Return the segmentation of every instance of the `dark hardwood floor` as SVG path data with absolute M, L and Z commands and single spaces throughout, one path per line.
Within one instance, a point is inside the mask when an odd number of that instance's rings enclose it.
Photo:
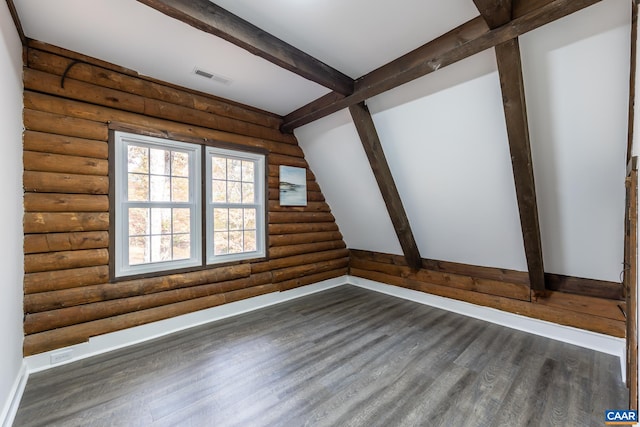
M 618 358 L 351 286 L 344 286 L 125 349 L 32 375 L 28 381 L 14 426 L 437 426 L 604 426 L 604 409 L 627 408 L 627 392 L 620 378 Z

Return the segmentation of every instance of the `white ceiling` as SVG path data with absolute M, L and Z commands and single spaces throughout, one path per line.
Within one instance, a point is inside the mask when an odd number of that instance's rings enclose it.
M 286 114 L 327 93 L 328 89 L 280 68 L 227 42 L 164 15 L 134 0 L 14 0 L 26 36 L 117 64 L 151 77 L 236 101 L 282 115 Z M 355 79 L 410 51 L 478 15 L 472 0 L 349 0 L 219 0 L 215 3 Z M 232 80 L 230 85 L 216 83 L 193 74 L 195 66 Z

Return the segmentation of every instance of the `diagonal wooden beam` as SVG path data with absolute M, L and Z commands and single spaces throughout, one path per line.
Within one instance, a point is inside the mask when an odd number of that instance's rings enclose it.
M 369 110 L 362 102 L 349 107 L 350 112 L 383 198 L 408 265 L 414 270 L 419 270 L 422 265 L 422 259 L 413 234 L 399 194 L 385 156 L 382 146 Z
M 354 93 L 330 104 L 315 101 L 285 116 L 281 130 L 285 132 L 291 132 L 296 128 L 358 103 L 490 48 L 599 2 L 600 0 L 532 0 L 515 3 L 513 7 L 513 20 L 498 28 L 490 30 L 482 17 L 475 18 L 438 38 L 356 80 Z M 540 6 L 532 9 L 532 5 Z
M 527 119 L 524 86 L 522 75 L 521 59 L 518 39 L 514 39 L 499 45 L 495 47 L 502 92 L 504 109 L 517 199 L 531 289 L 535 291 L 545 291 L 545 281 L 542 246 L 539 223 L 535 185 Z
M 512 166 L 525 252 L 531 289 L 541 293 L 546 287 L 536 194 L 527 116 L 525 92 L 522 71 L 521 57 L 518 37 L 495 46 L 496 57 L 500 79 L 505 119 L 512 162 Z M 473 0 L 483 17 L 491 29 L 504 25 L 510 21 L 512 8 L 511 0 Z
M 315 58 L 253 25 L 208 0 L 136 0 L 182 22 L 226 40 L 279 66 L 343 95 L 352 94 L 354 83 L 353 79 Z
M 20 20 L 13 0 L 6 0 L 7 5 L 8 7 L 15 26 L 19 36 L 24 47 L 27 43 L 27 39 L 24 33 L 22 25 Z

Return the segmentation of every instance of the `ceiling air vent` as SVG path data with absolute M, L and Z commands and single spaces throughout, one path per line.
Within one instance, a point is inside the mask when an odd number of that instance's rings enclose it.
M 232 84 L 232 80 L 226 77 L 209 72 L 202 69 L 196 66 L 193 71 L 194 74 L 221 84 L 228 85 Z

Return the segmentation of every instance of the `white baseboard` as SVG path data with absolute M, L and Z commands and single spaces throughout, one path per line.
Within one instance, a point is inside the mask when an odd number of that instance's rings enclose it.
M 23 362 L 20 370 L 3 409 L 0 415 L 0 425 L 3 427 L 11 427 L 14 421 L 29 375 L 26 363 Z
M 90 338 L 88 342 L 26 357 L 25 360 L 29 373 L 37 372 L 97 355 L 167 335 L 173 333 L 280 303 L 346 284 L 347 275 L 282 292 L 275 292 L 226 304 L 160 321 Z M 51 355 L 67 354 L 63 362 L 51 364 Z
M 601 352 L 619 357 L 621 370 L 622 380 L 626 382 L 626 340 L 602 334 L 532 318 L 478 305 L 399 287 L 348 275 L 347 282 L 356 286 L 427 305 L 530 333 Z
M 91 338 L 88 342 L 24 358 L 28 373 L 33 373 L 153 339 L 190 328 L 262 308 L 343 285 L 349 284 L 453 312 L 526 332 L 565 342 L 619 357 L 622 375 L 622 380 L 626 379 L 626 341 L 622 339 L 519 315 L 495 309 L 386 284 L 352 276 L 344 276 L 282 292 L 271 293 L 136 327 Z M 62 363 L 51 364 L 51 355 L 67 354 Z

